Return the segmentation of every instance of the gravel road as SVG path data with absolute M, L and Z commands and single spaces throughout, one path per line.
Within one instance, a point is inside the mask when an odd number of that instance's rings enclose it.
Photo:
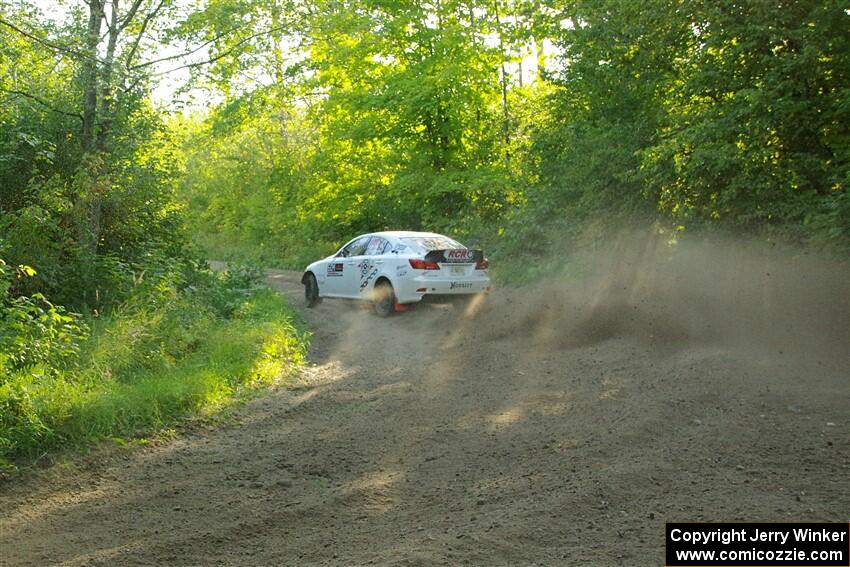
M 0 566 L 273 565 L 662 565 L 664 521 L 805 520 L 850 520 L 850 383 L 845 352 L 808 350 L 811 358 L 771 343 L 758 350 L 702 335 L 674 316 L 682 310 L 641 307 L 643 299 L 607 296 L 603 305 L 540 287 L 496 290 L 481 306 L 423 306 L 383 321 L 356 305 L 329 301 L 303 314 L 314 335 L 310 367 L 297 387 L 276 390 L 239 408 L 224 424 L 189 427 L 165 444 L 129 451 L 102 451 L 34 478 L 0 484 Z M 272 271 L 267 281 L 298 305 L 302 305 L 298 272 Z

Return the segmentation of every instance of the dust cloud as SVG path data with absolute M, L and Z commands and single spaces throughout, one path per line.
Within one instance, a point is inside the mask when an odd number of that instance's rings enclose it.
M 476 326 L 490 329 L 483 338 L 498 339 L 510 335 L 526 335 L 544 349 L 582 347 L 615 338 L 633 338 L 660 348 L 692 348 L 696 346 L 714 346 L 757 359 L 781 358 L 792 364 L 808 367 L 829 366 L 832 370 L 847 369 L 850 362 L 850 265 L 839 260 L 817 256 L 787 247 L 727 239 L 672 241 L 660 234 L 628 232 L 620 235 L 608 245 L 581 255 L 574 264 L 584 267 L 581 277 L 551 277 L 524 290 L 509 290 L 469 309 L 466 315 Z

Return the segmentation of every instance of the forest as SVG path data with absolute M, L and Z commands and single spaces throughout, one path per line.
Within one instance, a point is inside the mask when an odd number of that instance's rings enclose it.
M 257 285 L 264 265 L 300 269 L 362 232 L 390 229 L 434 230 L 484 247 L 503 281 L 557 271 L 565 251 L 593 246 L 627 223 L 651 226 L 673 238 L 730 233 L 844 257 L 850 247 L 850 12 L 839 0 L 694 0 L 205 0 L 7 0 L 0 3 L 0 467 L 10 469 L 98 439 L 138 438 L 139 433 L 166 430 L 188 415 L 211 414 L 257 387 L 284 379 L 304 363 L 309 334 L 283 298 Z M 529 266 L 524 274 L 498 271 L 510 261 Z M 206 260 L 230 261 L 228 271 L 213 272 Z

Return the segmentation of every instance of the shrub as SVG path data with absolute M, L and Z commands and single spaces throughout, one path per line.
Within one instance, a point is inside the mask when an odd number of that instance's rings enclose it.
M 33 335 L 27 343 L 27 364 L 0 366 L 0 468 L 31 459 L 59 448 L 78 446 L 97 439 L 130 436 L 172 426 L 187 415 L 214 413 L 239 397 L 240 392 L 291 377 L 305 360 L 308 335 L 297 326 L 294 315 L 281 296 L 267 289 L 242 290 L 232 286 L 248 281 L 203 269 L 162 273 L 139 282 L 132 297 L 104 316 L 91 319 L 91 336 L 67 327 L 80 322 L 54 305 L 55 318 L 41 297 L 34 300 L 47 317 L 48 330 Z M 210 297 L 228 298 L 226 314 L 208 303 Z M 39 312 L 25 311 L 30 318 L 41 319 Z M 2 331 L 10 333 L 5 322 Z
M 68 312 L 61 306 L 55 306 L 39 293 L 29 297 L 18 297 L 9 301 L 0 315 L 0 363 L 12 370 L 19 370 L 31 366 L 42 364 L 49 368 L 60 368 L 65 366 L 75 358 L 79 351 L 79 344 L 89 335 L 89 329 L 78 314 Z

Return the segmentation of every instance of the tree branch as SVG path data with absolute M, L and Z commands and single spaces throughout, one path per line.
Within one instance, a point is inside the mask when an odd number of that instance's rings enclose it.
M 152 74 L 152 76 L 161 76 L 181 69 L 199 67 L 213 63 L 230 55 L 239 49 L 243 45 L 254 38 L 258 37 L 279 31 L 286 28 L 278 27 L 266 30 L 243 38 L 227 50 L 215 56 L 203 61 L 190 63 L 183 65 L 164 71 Z M 193 50 L 197 51 L 198 49 Z
M 54 50 L 76 56 L 81 59 L 92 60 L 100 63 L 104 63 L 100 59 L 91 57 L 87 54 L 75 49 L 52 42 L 20 28 L 0 17 L 0 24 L 9 28 L 23 36 L 49 48 Z
M 129 70 L 136 70 L 163 62 L 182 58 L 193 54 L 224 37 L 241 29 L 244 26 L 238 26 L 221 33 L 209 40 L 201 44 L 190 50 L 183 53 L 152 60 L 129 67 Z M 263 34 L 258 34 L 250 37 L 255 37 Z
M 148 75 L 140 74 L 128 85 L 121 90 L 126 92 L 135 88 L 140 82 L 146 78 L 166 75 L 179 70 L 187 68 L 192 68 L 204 66 L 215 62 L 230 55 L 247 42 L 257 37 L 285 29 L 282 27 L 278 27 L 256 33 L 241 39 L 228 50 L 204 61 L 190 63 L 159 72 Z M 131 70 L 147 65 L 162 61 L 174 59 L 183 56 L 196 52 L 211 42 L 206 43 L 191 51 L 179 56 L 170 57 L 155 61 L 148 62 L 128 68 Z
M 138 34 L 135 39 L 127 57 L 125 59 L 125 66 L 128 70 L 132 68 L 131 64 L 140 44 L 142 37 L 143 37 L 150 22 L 158 13 L 162 8 L 166 0 L 160 0 L 159 4 L 146 14 Z
M 119 26 L 119 31 L 123 31 L 129 24 L 135 16 L 139 9 L 141 5 L 143 0 L 135 0 L 122 21 Z M 160 2 L 160 6 L 163 4 Z
M 10 94 L 24 97 L 32 100 L 52 111 L 63 115 L 77 118 L 83 120 L 82 114 L 65 111 L 57 108 L 37 96 L 21 91 L 7 89 L 0 87 L 0 91 Z

